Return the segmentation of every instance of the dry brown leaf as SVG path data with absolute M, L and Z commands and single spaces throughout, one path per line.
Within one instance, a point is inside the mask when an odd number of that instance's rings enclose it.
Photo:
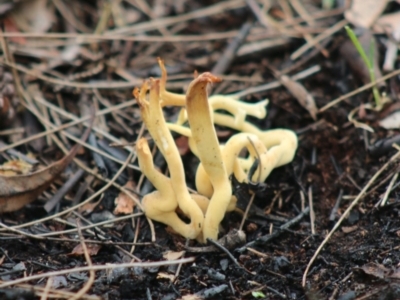
M 80 146 L 76 145 L 72 149 L 68 155 L 44 169 L 27 175 L 5 176 L 0 176 L 0 213 L 14 211 L 19 209 L 36 199 L 54 180 L 65 168 L 72 160 Z
M 184 254 L 186 252 L 182 251 L 177 252 L 168 250 L 169 251 L 164 252 L 163 254 L 163 258 L 169 261 L 174 260 L 181 258 Z
M 27 204 L 35 200 L 42 192 L 46 190 L 55 179 L 66 167 L 73 159 L 82 146 L 79 144 L 73 147 L 67 156 L 60 160 L 43 169 L 27 175 L 5 176 L 0 176 L 0 213 L 15 211 L 22 208 Z M 86 140 L 91 130 L 91 125 L 90 125 L 84 133 L 81 139 L 82 141 Z M 94 118 L 94 113 L 91 122 L 92 125 Z
M 104 197 L 100 197 L 100 199 L 98 201 L 94 202 L 90 202 L 85 204 L 78 208 L 78 212 L 84 215 L 87 215 L 93 212 L 96 207 L 100 204 L 103 198 Z
M 86 247 L 88 251 L 88 254 L 91 256 L 97 255 L 102 246 L 100 244 L 90 243 L 91 244 L 86 244 Z M 74 256 L 79 256 L 84 255 L 84 252 L 82 244 L 77 244 L 69 255 Z
M 284 75 L 282 75 L 277 77 L 280 81 L 294 97 L 298 100 L 299 104 L 305 108 L 309 113 L 315 121 L 317 117 L 316 117 L 318 110 L 315 103 L 313 96 L 305 89 L 303 85 L 298 82 L 295 81 L 288 76 Z
M 374 24 L 378 17 L 382 14 L 386 7 L 389 0 L 353 0 L 351 5 L 349 9 L 345 11 L 344 15 L 347 21 L 348 21 L 354 25 L 365 28 L 370 28 Z
M 0 175 L 4 176 L 8 176 L 23 175 L 27 174 L 32 171 L 33 166 L 27 162 L 26 162 L 22 160 L 13 160 L 6 162 L 0 166 Z
M 343 232 L 347 234 L 348 233 L 350 233 L 358 229 L 358 226 L 356 225 L 354 226 L 343 226 L 341 229 Z
M 355 270 L 359 271 L 376 278 L 382 279 L 387 278 L 387 276 L 390 270 L 384 267 L 383 265 L 374 263 L 368 263 L 359 268 L 355 268 Z
M 130 197 L 123 192 L 120 192 L 120 193 L 114 202 L 116 206 L 113 213 L 116 214 L 129 214 L 133 213 L 134 208 L 136 204 L 135 203 Z M 134 190 L 136 186 L 136 185 L 133 181 L 129 180 L 125 185 L 124 187 L 129 190 Z M 132 197 L 137 197 L 132 193 L 131 193 Z
M 171 281 L 172 283 L 175 278 L 175 276 L 174 275 L 162 272 L 159 272 L 157 275 L 157 279 L 167 279 Z

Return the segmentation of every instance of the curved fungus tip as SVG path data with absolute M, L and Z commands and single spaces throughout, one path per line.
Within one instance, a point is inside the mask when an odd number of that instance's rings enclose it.
M 155 91 L 157 96 L 158 95 L 160 94 L 160 81 L 159 79 L 155 79 L 151 77 L 149 80 L 150 80 L 149 85 L 150 90 Z
M 146 80 L 142 85 L 140 89 L 136 88 L 134 89 L 133 94 L 136 99 L 138 104 L 141 109 L 145 108 L 147 103 L 146 98 L 146 93 L 147 93 L 149 89 L 148 83 Z
M 218 83 L 222 81 L 222 79 L 221 78 L 216 76 L 209 72 L 205 72 L 201 74 L 194 80 L 194 83 L 199 82 L 216 83 Z
M 140 98 L 139 97 L 139 88 L 137 87 L 135 87 L 132 92 L 133 97 L 136 99 Z
M 137 151 L 147 155 L 150 154 L 151 154 L 148 144 L 147 139 L 145 138 L 141 138 L 137 141 L 136 146 Z

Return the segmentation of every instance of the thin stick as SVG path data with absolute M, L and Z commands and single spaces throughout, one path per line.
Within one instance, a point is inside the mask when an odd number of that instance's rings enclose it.
M 253 203 L 255 196 L 255 194 L 257 193 L 253 192 L 242 218 L 241 225 L 240 223 L 239 231 L 242 231 L 245 221 L 248 215 L 250 209 Z M 252 140 L 251 140 L 248 135 L 247 138 L 252 146 L 257 155 L 258 163 L 259 161 L 257 168 L 259 167 L 260 170 L 258 174 L 257 182 L 260 183 L 261 173 L 262 167 L 260 156 Z M 249 173 L 250 177 L 252 176 L 249 171 Z M 249 177 L 249 181 L 251 181 L 251 177 L 250 179 Z
M 382 200 L 380 205 L 383 206 L 385 206 L 388 198 L 393 186 L 397 179 L 399 175 L 399 172 L 397 172 L 392 178 Z
M 274 81 L 258 86 L 248 88 L 239 92 L 228 95 L 226 95 L 234 98 L 238 98 L 243 97 L 247 95 L 265 91 L 280 87 L 282 85 L 281 82 L 277 81 Z M 291 79 L 296 81 L 302 79 L 303 79 L 316 73 L 320 71 L 321 67 L 319 65 L 315 65 L 311 67 L 296 74 L 292 76 L 291 75 Z
M 248 213 L 253 203 L 255 197 L 255 193 L 253 193 L 250 198 L 249 203 L 248 203 L 245 211 L 242 218 L 241 223 L 239 227 L 239 230 L 242 231 L 243 227 L 248 215 Z
M 49 292 L 53 281 L 51 277 L 49 278 L 48 279 L 46 285 L 43 291 L 43 295 L 42 293 L 40 300 L 44 300 L 48 299 Z
M 251 28 L 252 28 L 253 24 L 252 22 L 245 22 L 242 26 L 238 34 L 228 45 L 218 61 L 210 72 L 216 75 L 220 75 L 226 72 L 226 71 L 230 66 L 236 55 L 237 51 L 249 33 Z
M 382 166 L 368 182 L 363 189 L 349 206 L 338 221 L 325 238 L 319 246 L 313 256 L 309 262 L 303 275 L 302 286 L 305 288 L 307 275 L 311 266 L 315 260 L 322 249 L 334 233 L 339 227 L 343 221 L 348 215 L 351 210 L 357 205 L 359 201 L 368 189 L 373 183 L 388 166 L 395 161 L 400 157 L 400 150 L 396 154 L 391 157 L 389 161 Z
M 373 82 L 371 82 L 353 91 L 341 96 L 338 98 L 330 102 L 321 108 L 319 109 L 318 113 L 321 113 L 342 101 L 355 95 L 361 92 L 369 89 L 373 87 L 378 83 L 382 82 L 388 79 L 400 74 L 400 69 L 398 69 L 380 78 Z
M 320 42 L 326 38 L 332 35 L 336 32 L 343 28 L 349 22 L 346 20 L 342 20 L 337 23 L 313 39 L 309 41 L 294 52 L 290 57 L 293 61 L 294 60 L 298 58 L 310 48 L 315 46 Z
M 252 247 L 257 244 L 262 243 L 266 243 L 273 239 L 277 237 L 286 229 L 299 222 L 303 217 L 309 213 L 310 209 L 311 208 L 307 207 L 301 213 L 291 220 L 284 224 L 280 226 L 278 230 L 271 234 L 265 235 L 260 237 L 255 240 L 248 243 L 242 247 L 236 250 L 239 252 L 244 252 L 248 247 Z
M 79 299 L 89 291 L 89 290 L 93 284 L 95 279 L 95 272 L 93 269 L 89 269 L 89 278 L 87 282 L 71 299 L 71 300 L 75 300 Z M 81 245 L 82 245 L 83 250 L 86 262 L 87 262 L 88 267 L 93 267 L 92 263 L 83 235 L 78 221 L 76 225 L 77 225 L 78 233 Z
M 64 290 L 50 289 L 48 298 L 57 299 L 69 299 L 74 296 L 75 293 L 66 291 Z M 45 292 L 45 287 L 29 285 L 30 284 L 20 284 L 16 286 L 20 289 L 25 290 L 26 290 L 30 292 L 34 291 L 36 295 L 37 296 L 41 296 L 41 294 Z M 82 300 L 102 300 L 99 296 L 89 295 L 85 295 L 80 298 Z
M 312 186 L 309 186 L 308 193 L 308 197 L 310 210 L 310 214 L 311 230 L 312 235 L 315 235 L 315 213 L 313 207 L 313 199 Z
M 246 269 L 240 265 L 236 259 L 230 252 L 230 251 L 223 246 L 219 243 L 218 242 L 211 239 L 207 238 L 207 241 L 219 249 L 223 252 L 227 254 L 229 258 L 233 261 L 235 265 L 241 269 L 243 269 L 247 272 L 254 275 L 254 274 Z
M 195 261 L 195 257 L 190 257 L 188 258 L 168 261 L 148 262 L 125 263 L 119 264 L 96 265 L 92 266 L 76 267 L 73 268 L 50 272 L 29 276 L 22 278 L 6 282 L 1 282 L 0 288 L 3 288 L 25 282 L 56 276 L 64 275 L 77 272 L 84 272 L 92 270 L 94 271 L 107 270 L 121 268 L 154 268 L 174 265 L 182 263 L 189 263 Z

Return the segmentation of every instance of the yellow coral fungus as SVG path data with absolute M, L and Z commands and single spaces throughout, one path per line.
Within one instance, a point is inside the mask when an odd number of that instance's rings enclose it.
M 233 195 L 229 176 L 233 174 L 239 182 L 263 182 L 274 168 L 290 162 L 293 158 L 297 147 L 297 137 L 291 130 L 277 129 L 262 131 L 245 120 L 248 115 L 261 119 L 265 117 L 267 100 L 252 104 L 245 103 L 227 96 L 215 95 L 208 98 L 207 91 L 207 84 L 219 82 L 221 80 L 210 73 L 203 73 L 193 80 L 189 86 L 186 96 L 167 92 L 166 87 L 167 75 L 163 62 L 159 59 L 162 76 L 160 80 L 150 79 L 149 83 L 144 84 L 140 92 L 135 92 L 141 111 L 143 120 L 155 142 L 166 160 L 170 171 L 170 179 L 154 169 L 151 156 L 145 139 L 138 142 L 138 154 L 140 166 L 144 174 L 153 184 L 157 191 L 145 196 L 143 202 L 147 215 L 151 218 L 169 225 L 185 237 L 198 239 L 204 242 L 208 239 L 217 239 L 219 226 L 226 212 L 235 209 L 236 199 Z M 169 129 L 189 137 L 189 146 L 200 161 L 196 175 L 196 188 L 201 195 L 190 195 L 186 187 L 183 165 Z M 161 107 L 169 105 L 182 107 L 177 123 L 165 123 Z M 220 145 L 215 131 L 214 124 L 231 128 L 240 132 L 231 136 L 225 145 Z M 179 209 L 192 220 L 190 224 L 184 223 L 175 212 Z M 256 159 L 260 160 L 252 178 L 248 178 L 250 170 Z M 243 149 L 247 149 L 247 157 L 239 156 Z M 150 85 L 150 102 L 145 99 Z M 184 126 L 187 120 L 190 127 Z

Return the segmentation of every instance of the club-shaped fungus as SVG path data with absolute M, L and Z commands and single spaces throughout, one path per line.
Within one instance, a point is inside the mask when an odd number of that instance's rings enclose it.
M 221 81 L 210 73 L 204 73 L 196 77 L 189 86 L 186 95 L 175 94 L 166 90 L 167 75 L 163 62 L 159 59 L 162 75 L 160 80 L 151 79 L 141 87 L 140 94 L 137 89 L 134 93 L 140 106 L 143 120 L 160 151 L 166 159 L 170 173 L 170 178 L 155 170 L 146 140 L 140 140 L 137 145 L 139 163 L 144 175 L 155 185 L 156 191 L 145 196 L 142 200 L 146 215 L 153 219 L 169 225 L 176 231 L 187 238 L 196 238 L 204 243 L 208 238 L 217 240 L 219 226 L 226 212 L 235 209 L 236 199 L 233 195 L 229 176 L 233 175 L 240 182 L 263 182 L 274 168 L 291 162 L 297 148 L 297 137 L 291 130 L 277 129 L 263 131 L 245 120 L 248 115 L 261 119 L 265 117 L 267 100 L 252 104 L 245 103 L 228 96 L 218 95 L 207 97 L 207 85 Z M 177 148 L 171 135 L 170 130 L 188 137 L 190 148 L 200 161 L 196 175 L 196 187 L 200 195 L 189 194 L 186 186 L 183 165 Z M 230 128 L 240 132 L 231 136 L 225 145 L 220 145 L 216 133 L 214 124 Z M 162 111 L 163 106 L 181 106 L 181 111 L 176 123 L 166 123 Z M 175 212 L 179 209 L 191 219 L 190 224 L 183 222 Z M 249 173 L 253 165 L 257 167 L 250 179 Z M 146 101 L 146 94 L 150 86 L 150 100 Z M 247 154 L 242 156 L 244 148 Z M 189 127 L 184 126 L 188 120 Z
M 154 174 L 154 167 L 150 164 L 146 148 L 146 144 L 142 142 L 138 144 L 142 147 L 138 149 L 139 161 L 141 161 L 145 175 L 148 173 L 149 179 L 155 187 L 157 185 L 163 192 L 154 193 L 150 200 L 144 200 L 144 206 L 145 212 L 150 218 L 154 211 L 153 209 L 156 197 L 161 205 L 162 201 L 166 201 L 166 207 L 172 209 L 173 214 L 178 205 L 184 214 L 190 218 L 190 228 L 185 230 L 179 225 L 179 230 L 184 231 L 184 236 L 192 239 L 197 237 L 201 231 L 203 226 L 204 216 L 203 212 L 189 193 L 186 184 L 185 175 L 182 161 L 179 152 L 171 134 L 167 127 L 160 104 L 159 97 L 159 80 L 150 79 L 149 82 L 145 82 L 139 91 L 135 89 L 134 93 L 140 108 L 143 121 L 158 148 L 164 157 L 169 168 L 170 176 L 170 184 L 165 187 L 163 183 L 159 183 L 162 177 Z M 150 87 L 149 101 L 146 100 L 146 93 Z M 168 224 L 160 215 L 158 221 Z M 172 226 L 169 220 L 173 219 L 169 216 L 168 222 L 175 230 L 178 226 Z M 172 204 L 175 201 L 178 204 L 174 208 Z

